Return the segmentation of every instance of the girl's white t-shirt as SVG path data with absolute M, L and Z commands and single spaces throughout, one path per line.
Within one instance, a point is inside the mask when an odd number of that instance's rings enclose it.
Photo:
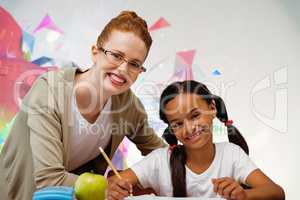
M 189 197 L 215 198 L 219 197 L 213 190 L 213 186 L 212 179 L 215 178 L 230 177 L 241 183 L 244 183 L 249 174 L 257 168 L 256 166 L 245 152 L 238 146 L 232 143 L 225 142 L 215 144 L 216 153 L 213 161 L 207 170 L 201 174 L 197 174 L 192 171 L 186 166 L 186 176 L 187 192 Z M 137 176 L 139 181 L 144 188 L 152 187 L 159 196 L 173 196 L 173 189 L 171 179 L 171 172 L 169 163 L 170 157 L 170 151 L 168 147 L 154 150 L 141 161 L 132 166 L 131 168 Z
M 70 170 L 73 170 L 93 159 L 100 154 L 99 147 L 106 148 L 111 138 L 111 98 L 109 98 L 95 122 L 91 124 L 82 116 L 78 109 L 76 102 L 75 95 L 73 95 L 72 102 L 72 115 L 73 123 L 72 130 L 70 136 L 70 148 L 69 155 L 70 153 L 69 166 Z

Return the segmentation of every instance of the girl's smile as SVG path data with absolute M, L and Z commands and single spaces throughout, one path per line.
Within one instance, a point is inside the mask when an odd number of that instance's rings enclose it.
M 199 128 L 192 132 L 193 133 L 188 133 L 184 138 L 185 141 L 191 143 L 195 142 L 199 139 L 201 139 L 201 135 L 206 133 L 209 131 L 206 128 L 200 127 Z

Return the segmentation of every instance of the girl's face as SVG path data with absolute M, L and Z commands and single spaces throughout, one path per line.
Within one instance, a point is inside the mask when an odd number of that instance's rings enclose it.
M 172 131 L 175 135 L 178 140 L 187 148 L 194 149 L 198 149 L 204 146 L 210 142 L 212 142 L 212 127 L 214 116 L 215 118 L 216 110 L 214 103 L 210 104 L 210 105 L 199 95 L 191 93 L 183 93 L 185 94 L 180 94 L 166 104 L 165 109 L 166 116 L 169 123 Z
M 109 39 L 100 47 L 94 46 L 92 50 L 92 57 L 93 61 L 97 68 L 100 73 L 100 78 L 103 85 L 103 89 L 108 92 L 112 95 L 116 95 L 125 92 L 136 80 L 138 76 L 142 71 L 139 67 L 143 64 L 146 58 L 147 54 L 147 49 L 144 42 L 137 36 L 130 32 L 123 32 L 114 30 L 110 35 Z

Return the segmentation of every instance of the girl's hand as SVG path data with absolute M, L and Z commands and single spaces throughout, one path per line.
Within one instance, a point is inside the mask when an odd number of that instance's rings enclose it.
M 214 192 L 215 192 L 221 196 L 221 197 L 226 199 L 229 200 L 245 200 L 247 199 L 247 195 L 246 192 L 238 182 L 233 179 L 228 177 L 223 177 L 225 178 L 212 179 L 212 182 L 214 186 Z
M 123 179 L 113 178 L 108 178 L 108 187 L 106 191 L 106 199 L 109 200 L 121 200 L 127 197 L 131 194 L 132 194 L 132 185 L 127 181 Z

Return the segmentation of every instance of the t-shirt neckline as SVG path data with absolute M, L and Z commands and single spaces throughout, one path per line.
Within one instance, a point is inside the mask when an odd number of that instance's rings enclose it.
M 206 170 L 200 174 L 198 174 L 192 171 L 187 165 L 185 166 L 187 173 L 188 173 L 193 177 L 197 179 L 203 179 L 204 177 L 208 177 L 212 172 L 215 167 L 216 164 L 220 153 L 219 152 L 219 145 L 215 144 L 214 143 L 215 149 L 215 153 L 214 158 L 212 162 L 208 168 Z

